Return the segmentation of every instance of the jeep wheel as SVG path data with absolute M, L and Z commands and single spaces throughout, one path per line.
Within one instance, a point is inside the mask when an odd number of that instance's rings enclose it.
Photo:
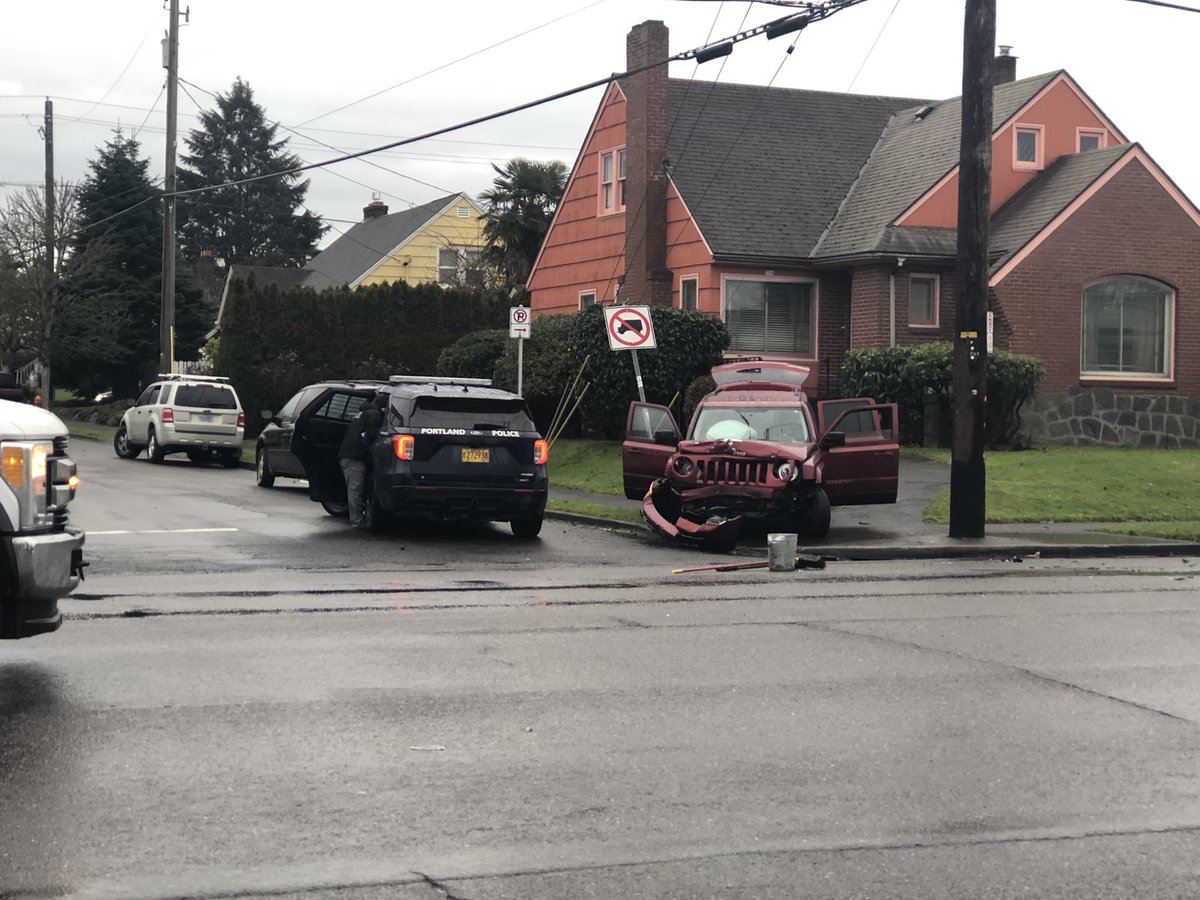
M 166 453 L 159 443 L 154 429 L 151 425 L 148 436 L 147 451 L 147 455 L 150 462 L 154 464 L 159 464 L 164 460 Z
M 818 488 L 807 499 L 803 508 L 797 518 L 795 525 L 798 534 L 804 537 L 822 539 L 826 537 L 830 528 L 831 514 L 830 501 L 824 489 Z
M 519 539 L 532 539 L 538 536 L 543 524 L 543 515 L 538 516 L 511 520 L 510 525 L 513 535 Z
M 119 458 L 126 459 L 134 459 L 140 452 L 141 448 L 129 441 L 127 429 L 125 425 L 121 423 L 114 437 L 113 445 L 115 453 Z
M 265 447 L 259 446 L 256 451 L 255 459 L 256 481 L 257 485 L 261 487 L 268 488 L 272 487 L 275 481 L 275 476 L 270 467 L 265 451 Z

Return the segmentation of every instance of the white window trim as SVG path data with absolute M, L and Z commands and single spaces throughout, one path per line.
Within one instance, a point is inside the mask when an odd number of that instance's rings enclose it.
M 727 322 L 726 298 L 726 286 L 729 281 L 766 281 L 811 284 L 813 301 L 812 308 L 812 355 L 779 353 L 771 353 L 769 358 L 816 362 L 819 356 L 820 338 L 819 332 L 820 288 L 819 279 L 815 277 L 741 274 L 733 275 L 721 274 L 720 315 L 723 322 Z M 734 355 L 754 351 L 736 350 L 730 349 L 725 353 Z
M 597 155 L 597 203 L 598 215 L 603 216 L 612 215 L 624 212 L 626 208 L 625 204 L 621 202 L 622 190 L 627 180 L 620 175 L 620 161 L 623 154 L 627 155 L 625 146 L 621 145 L 600 151 Z M 606 158 L 612 158 L 612 181 L 604 181 L 604 163 Z M 604 189 L 606 185 L 612 185 L 612 206 L 606 206 L 604 202 Z
M 598 302 L 598 292 L 594 289 L 589 289 L 578 292 L 578 305 L 580 312 L 587 308 L 587 305 L 596 305 Z M 592 299 L 590 304 L 585 305 L 584 298 L 590 295 Z
M 437 247 L 437 255 L 435 269 L 436 283 L 443 287 L 459 287 L 459 282 L 447 282 L 442 280 L 441 252 L 444 250 L 449 251 L 454 251 L 457 257 L 456 275 L 463 273 L 468 269 L 464 251 L 474 250 L 480 255 L 475 264 L 477 266 L 482 259 L 483 247 L 478 245 L 464 244 L 449 244 Z
M 1045 150 L 1045 126 L 1041 125 L 1016 123 L 1013 127 L 1012 151 L 1012 162 L 1014 171 L 1039 171 L 1044 168 Z M 1018 136 L 1020 132 L 1034 132 L 1036 136 L 1036 151 L 1034 162 L 1018 160 Z
M 1099 139 L 1097 149 L 1103 149 L 1107 147 L 1107 130 L 1103 128 L 1076 127 L 1076 152 L 1083 152 L 1081 148 L 1081 141 L 1084 136 L 1095 136 Z
M 696 288 L 695 294 L 696 298 L 696 304 L 695 309 L 699 311 L 699 280 L 698 273 L 687 274 L 680 277 L 679 296 L 679 309 L 686 309 L 683 302 L 683 286 L 685 282 L 691 282 L 695 284 Z
M 1079 330 L 1080 352 L 1079 357 L 1081 382 L 1105 382 L 1170 383 L 1174 382 L 1176 318 L 1175 314 L 1177 293 L 1173 287 L 1156 279 L 1133 275 L 1113 275 L 1091 282 L 1084 287 L 1080 294 L 1080 311 Z M 1108 281 L 1123 278 L 1146 282 L 1165 291 L 1167 295 L 1167 307 L 1165 315 L 1164 352 L 1165 373 L 1109 372 L 1084 369 L 1084 337 L 1083 332 L 1085 296 L 1087 289 Z
M 940 273 L 921 273 L 909 273 L 909 298 L 908 327 L 912 329 L 931 330 L 938 330 L 940 326 Z M 911 318 L 911 286 L 914 279 L 933 281 L 932 302 L 933 322 L 913 322 Z

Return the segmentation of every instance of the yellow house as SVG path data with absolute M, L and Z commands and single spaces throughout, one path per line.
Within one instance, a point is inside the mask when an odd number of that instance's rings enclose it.
M 352 227 L 306 264 L 303 285 L 317 290 L 342 285 L 353 287 L 404 280 L 411 284 L 434 283 L 453 286 L 476 284 L 480 276 L 480 258 L 484 244 L 482 211 L 467 194 L 459 192 L 404 211 L 388 214 L 388 207 L 375 196 L 371 204 L 364 208 L 364 220 Z
M 276 284 L 281 288 L 304 287 L 320 291 L 331 287 L 379 284 L 403 280 L 411 284 L 436 283 L 447 287 L 480 285 L 482 278 L 481 255 L 484 244 L 482 210 L 466 193 L 456 193 L 391 215 L 377 193 L 363 212 L 364 217 L 300 269 L 239 264 L 230 266 L 220 301 L 216 325 L 208 336 L 219 334 L 221 318 L 230 285 L 235 279 L 248 280 L 252 275 L 259 285 Z

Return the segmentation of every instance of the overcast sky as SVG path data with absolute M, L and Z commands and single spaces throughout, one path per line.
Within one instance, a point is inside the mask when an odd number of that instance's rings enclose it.
M 180 77 L 187 82 L 179 94 L 179 137 L 196 125 L 197 107 L 212 108 L 211 92 L 226 92 L 238 75 L 250 84 L 268 117 L 292 128 L 289 148 L 308 163 L 413 136 L 582 84 L 624 69 L 624 37 L 632 24 L 658 18 L 668 24 L 672 54 L 784 15 L 780 6 L 725 0 L 443 0 L 439 2 L 180 0 L 192 13 L 180 36 Z M 80 181 L 96 151 L 118 127 L 137 134 L 154 176 L 161 177 L 165 152 L 165 101 L 161 43 L 169 19 L 162 0 L 4 0 L 0 43 L 0 195 L 43 181 L 44 150 L 39 133 L 45 96 L 54 100 L 55 171 L 60 180 Z M 1200 120 L 1193 109 L 1200 15 L 1123 0 L 998 0 L 998 43 L 1013 45 L 1020 77 L 1065 68 L 1127 137 L 1141 143 L 1193 201 L 1200 200 Z M 939 99 L 960 94 L 963 0 L 868 0 L 804 31 L 791 57 L 784 53 L 791 38 L 746 40 L 723 62 L 671 64 L 671 77 Z M 475 196 L 491 184 L 492 166 L 517 155 L 572 163 L 603 92 L 599 89 L 439 138 L 312 172 L 307 205 L 338 229 L 349 228 L 376 191 L 396 211 L 461 189 Z

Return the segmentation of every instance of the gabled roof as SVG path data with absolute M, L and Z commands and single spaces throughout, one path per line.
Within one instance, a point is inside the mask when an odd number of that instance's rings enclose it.
M 671 176 L 717 259 L 778 259 L 808 256 L 837 210 L 895 112 L 921 104 L 921 100 L 742 85 L 669 80 L 668 85 L 669 132 L 668 153 Z
M 836 257 L 881 251 L 890 224 L 956 167 L 960 156 L 961 96 L 949 100 L 913 106 L 898 112 L 891 120 L 845 201 L 812 255 L 822 257 Z M 999 85 L 993 90 L 993 133 L 1062 73 L 1056 71 Z
M 1122 144 L 1104 149 L 1060 157 L 1018 192 L 994 216 L 991 224 L 992 274 L 996 272 L 1033 239 L 1136 145 Z
M 303 285 L 311 273 L 302 268 L 289 268 L 243 264 L 236 264 L 229 267 L 227 282 L 235 279 L 248 280 L 253 277 L 257 285 L 276 285 L 282 289 Z
M 352 285 L 393 254 L 405 243 L 454 203 L 465 197 L 463 193 L 455 193 L 410 209 L 358 222 L 305 265 L 304 269 L 310 273 L 304 284 L 318 291 L 339 285 Z

